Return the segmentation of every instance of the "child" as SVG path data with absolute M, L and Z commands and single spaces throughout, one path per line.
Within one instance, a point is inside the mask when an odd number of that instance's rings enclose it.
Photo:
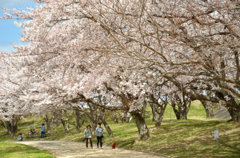
M 19 141 L 23 141 L 23 138 L 22 133 L 19 133 L 19 135 L 17 139 Z
M 101 127 L 101 123 L 98 123 L 98 126 L 95 131 L 96 132 L 97 140 L 97 146 L 99 149 L 99 142 L 100 144 L 100 148 L 102 148 L 102 143 L 103 145 L 102 141 L 103 137 L 103 132 L 105 135 L 105 132 L 103 128 Z
M 32 134 L 35 134 L 36 133 L 35 129 L 32 129 Z
M 33 129 L 30 129 L 29 134 L 30 135 L 32 135 L 36 133 L 37 132 Z
M 90 140 L 91 149 L 92 147 L 93 149 L 92 140 L 92 134 L 91 127 L 92 126 L 88 125 L 85 130 L 84 132 L 84 136 L 86 141 L 86 148 L 88 148 L 88 140 Z

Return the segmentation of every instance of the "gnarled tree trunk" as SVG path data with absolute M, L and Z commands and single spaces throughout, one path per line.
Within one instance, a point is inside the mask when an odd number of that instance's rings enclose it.
M 104 126 L 108 133 L 110 137 L 113 137 L 113 133 L 110 127 L 106 121 L 105 116 L 105 109 L 104 109 L 100 107 L 98 107 L 99 113 L 101 113 L 101 116 L 100 114 L 99 118 L 104 125 Z
M 119 123 L 119 116 L 118 112 L 112 111 L 112 117 L 115 123 Z
M 7 130 L 9 134 L 13 137 L 16 135 L 18 128 L 17 124 L 20 118 L 21 117 L 16 116 L 12 116 L 14 117 L 9 121 L 3 121 L 3 124 L 4 126 Z
M 229 109 L 229 112 L 232 118 L 231 120 L 236 122 L 240 122 L 240 110 L 236 111 L 236 110 Z
M 44 120 L 46 123 L 47 129 L 46 130 L 48 133 L 51 132 L 51 126 L 52 120 L 51 115 L 50 117 L 47 113 L 44 118 Z
M 204 108 L 206 113 L 206 117 L 209 118 L 213 118 L 214 116 L 213 108 L 212 107 L 212 103 L 211 102 L 203 101 L 201 99 L 201 102 Z
M 81 116 L 81 114 L 80 110 L 76 109 L 74 109 L 74 112 L 76 121 L 76 125 L 75 126 L 77 131 L 80 132 L 80 129 L 82 126 L 83 125 L 81 119 L 83 120 L 83 118 L 81 118 L 80 114 Z
M 158 127 L 162 126 L 161 125 L 162 119 L 163 119 L 163 115 L 167 106 L 168 102 L 167 103 L 167 98 L 163 99 L 161 99 L 161 102 L 157 101 L 159 100 L 153 97 L 155 96 L 151 95 L 150 97 L 150 101 L 149 103 L 151 107 L 153 115 L 153 119 L 151 119 L 155 122 L 155 126 Z
M 108 133 L 110 137 L 113 137 L 113 133 L 110 127 L 107 123 L 105 119 L 103 119 L 102 122 L 104 125 L 104 126 Z
M 67 133 L 69 132 L 69 117 L 67 111 L 68 110 L 63 110 L 61 115 L 61 119 L 60 119 L 62 124 L 66 134 Z M 65 116 L 67 118 L 64 118 L 64 114 Z
M 142 140 L 148 139 L 150 135 L 149 133 L 149 129 L 147 127 L 144 117 L 142 116 L 143 115 L 137 112 L 131 112 L 132 115 L 134 119 L 138 129 L 139 135 L 139 139 Z
M 226 105 L 231 117 L 231 121 L 238 122 L 240 122 L 240 105 L 236 103 L 236 102 L 233 98 L 233 96 L 227 103 L 227 105 Z
M 171 105 L 176 116 L 177 120 L 186 120 L 187 118 L 188 113 L 190 108 L 191 102 L 191 100 L 187 100 L 183 94 L 183 100 L 181 100 L 179 96 L 175 95 L 174 98 L 171 99 Z
M 237 103 L 232 95 L 230 95 L 225 91 L 224 90 L 216 92 L 216 96 L 221 100 L 222 100 L 227 104 L 225 105 L 229 112 L 231 117 L 231 120 L 230 121 L 240 122 L 240 104 Z
M 151 119 L 155 122 L 155 126 L 158 127 L 162 126 L 161 125 L 162 119 L 163 119 L 163 115 L 165 111 L 167 104 L 163 105 L 163 107 L 159 107 L 159 105 L 157 104 L 151 103 L 150 105 L 152 109 L 153 117 L 153 119 Z

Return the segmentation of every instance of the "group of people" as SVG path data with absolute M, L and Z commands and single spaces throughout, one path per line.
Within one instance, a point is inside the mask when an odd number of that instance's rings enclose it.
M 101 128 L 101 123 L 98 123 L 96 128 L 95 130 L 95 134 L 97 138 L 97 148 L 102 148 L 103 142 L 102 143 L 103 138 L 103 134 L 107 134 L 106 133 L 102 127 Z M 91 125 L 88 125 L 85 130 L 84 133 L 84 141 L 86 141 L 86 148 L 88 148 L 88 147 L 89 142 L 92 149 L 93 147 L 92 139 L 93 137 L 92 132 Z M 41 136 L 39 137 L 44 138 L 45 136 L 45 125 L 43 122 L 41 130 Z M 18 137 L 18 141 L 23 141 L 23 136 L 21 132 Z M 36 133 L 37 132 L 33 129 L 31 129 L 29 133 L 30 134 L 32 135 Z
M 45 125 L 43 122 L 41 129 L 41 133 L 40 138 L 44 138 L 45 136 Z M 21 133 L 19 133 L 17 140 L 19 141 L 23 141 L 23 134 Z M 36 133 L 35 129 L 30 129 L 29 134 L 30 135 L 34 135 Z
M 97 138 L 97 148 L 100 148 L 98 147 L 102 148 L 103 142 L 102 144 L 103 134 L 105 134 L 105 132 L 103 128 L 101 127 L 101 123 L 98 123 L 98 124 L 95 130 L 95 134 Z M 92 134 L 91 125 L 88 125 L 85 130 L 84 133 L 84 139 L 86 142 L 86 148 L 88 148 L 88 144 L 90 144 L 87 142 L 91 142 L 90 143 L 91 148 L 93 148 L 92 138 Z
M 35 129 L 30 129 L 29 134 L 30 135 L 34 135 L 36 133 Z

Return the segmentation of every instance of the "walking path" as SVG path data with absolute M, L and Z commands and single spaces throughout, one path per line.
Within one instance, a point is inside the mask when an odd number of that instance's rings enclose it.
M 92 150 L 91 148 L 87 149 L 86 148 L 84 143 L 73 142 L 55 141 L 24 141 L 22 142 L 18 142 L 20 143 L 28 145 L 35 147 L 39 149 L 45 150 L 53 154 L 58 158 L 167 158 L 164 156 L 159 156 L 154 154 L 139 152 L 130 150 L 120 149 L 112 149 L 109 147 L 105 146 L 101 149 L 96 148 L 96 145 Z

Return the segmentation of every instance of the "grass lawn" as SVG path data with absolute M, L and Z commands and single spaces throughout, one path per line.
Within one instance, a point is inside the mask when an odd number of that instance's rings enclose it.
M 151 135 L 150 139 L 143 141 L 138 141 L 137 129 L 133 123 L 127 124 L 128 125 L 121 124 L 112 126 L 115 136 L 114 138 L 106 138 L 104 143 L 110 144 L 113 142 L 117 142 L 117 145 L 124 148 L 133 149 L 143 151 L 157 152 L 158 153 L 175 157 L 223 157 L 227 157 L 231 158 L 236 157 L 240 157 L 240 124 L 232 123 L 228 123 L 225 121 L 210 120 L 206 121 L 198 120 L 188 120 L 184 121 L 168 120 L 164 120 L 160 128 L 155 128 L 153 124 L 148 124 L 149 129 L 150 127 Z M 215 129 L 219 129 L 220 133 L 219 148 L 216 147 L 215 140 L 213 136 L 213 132 Z
M 39 150 L 30 146 L 25 145 L 16 143 L 2 142 L 0 142 L 0 157 L 3 158 L 54 158 L 56 157 L 46 151 L 40 150 Z
M 228 122 L 225 120 L 207 120 L 205 112 L 200 102 L 198 101 L 193 102 L 188 115 L 188 120 L 183 120 L 179 121 L 175 119 L 175 115 L 170 106 L 167 107 L 161 127 L 155 128 L 154 124 L 151 117 L 151 108 L 147 109 L 149 117 L 145 118 L 150 132 L 150 139 L 143 141 L 138 141 L 138 132 L 135 124 L 133 120 L 129 124 L 115 123 L 109 120 L 109 124 L 114 133 L 114 137 L 109 139 L 108 135 L 104 137 L 104 143 L 109 145 L 113 142 L 116 142 L 118 147 L 142 151 L 153 152 L 179 158 L 192 157 L 196 158 L 209 157 L 240 158 L 240 123 Z M 61 126 L 55 128 L 51 134 L 47 136 L 44 140 L 51 140 L 74 141 L 80 142 L 82 140 L 84 128 L 88 123 L 87 121 L 80 133 L 77 133 L 74 127 L 70 125 L 70 132 L 66 134 Z M 220 132 L 219 147 L 216 147 L 216 142 L 213 136 L 213 133 L 217 128 Z M 9 136 L 1 130 L 0 133 L 0 139 L 9 140 Z M 29 127 L 24 129 L 22 125 L 19 132 L 26 133 L 29 131 Z M 31 139 L 37 140 L 41 138 L 37 136 L 36 138 L 28 138 Z M 29 123 L 24 122 L 24 125 L 29 125 Z M 37 123 L 42 122 L 38 120 Z

